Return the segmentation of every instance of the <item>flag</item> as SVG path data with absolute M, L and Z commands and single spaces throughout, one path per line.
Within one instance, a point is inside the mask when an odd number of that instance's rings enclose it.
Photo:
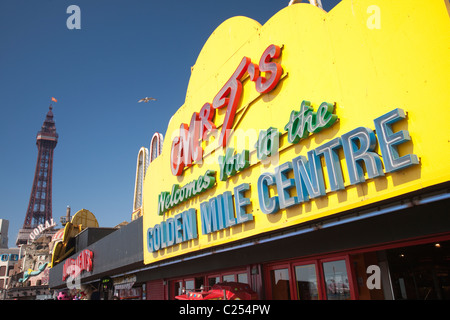
M 53 97 L 50 99 L 54 102 L 57 102 L 57 99 Z

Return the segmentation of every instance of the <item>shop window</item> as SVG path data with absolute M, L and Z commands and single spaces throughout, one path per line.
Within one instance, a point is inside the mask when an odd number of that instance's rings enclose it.
M 302 300 L 319 300 L 319 295 L 317 278 L 316 265 L 314 264 L 308 264 L 306 265 L 301 265 L 295 266 L 295 274 L 297 290 L 297 299 Z
M 229 274 L 231 275 L 224 275 L 223 278 L 223 282 L 235 282 L 235 275 L 233 274 Z
M 196 289 L 195 287 L 195 283 L 194 279 L 190 280 L 186 280 L 185 283 L 185 287 L 186 291 L 190 291 Z
M 220 276 L 211 276 L 209 277 L 208 278 L 208 287 L 212 287 L 215 284 L 220 282 Z
M 204 277 L 198 277 L 194 278 L 189 278 L 181 280 L 175 280 L 171 281 L 171 287 L 172 289 L 170 293 L 170 299 L 175 299 L 176 296 L 181 295 L 188 291 L 192 291 L 202 289 L 200 288 L 204 286 Z
M 214 284 L 222 282 L 239 282 L 249 284 L 249 273 L 242 269 L 233 271 L 228 271 L 225 273 L 218 273 L 202 275 L 192 276 L 188 278 L 171 280 L 170 282 L 169 299 L 175 299 L 175 296 L 183 294 L 183 290 L 188 291 L 205 289 L 207 290 L 211 288 Z
M 215 284 L 221 282 L 237 282 L 249 284 L 249 276 L 247 272 L 233 272 L 235 273 L 227 274 L 211 275 L 207 277 L 207 282 L 209 287 L 211 287 Z
M 202 276 L 200 277 L 196 277 L 195 280 L 195 289 L 199 289 L 203 287 L 204 287 L 204 277 Z
M 350 299 L 350 287 L 345 260 L 336 260 L 338 261 L 323 262 L 323 275 L 325 283 L 326 289 L 326 298 L 329 300 L 345 300 Z
M 421 245 L 398 248 L 386 250 L 389 266 L 393 290 L 395 299 L 400 300 L 446 300 L 450 299 L 450 240 L 443 242 L 435 242 Z
M 249 283 L 248 278 L 248 274 L 246 273 L 240 273 L 238 274 L 237 275 L 237 282 L 242 283 L 250 284 Z
M 385 250 L 376 252 L 369 252 L 359 253 L 351 255 L 351 259 L 354 273 L 355 273 L 356 286 L 358 291 L 358 300 L 377 300 L 392 299 L 390 288 L 388 264 L 385 255 Z
M 6 274 L 6 266 L 1 266 L 0 269 L 0 276 L 5 276 Z
M 173 294 L 172 298 L 174 299 L 176 295 L 177 296 L 182 294 L 183 282 L 184 281 L 180 280 L 178 281 L 173 281 Z
M 291 296 L 290 296 L 289 273 L 288 267 L 281 269 L 276 269 L 270 270 L 271 292 L 272 300 L 290 300 Z
M 314 300 L 327 299 L 331 300 L 354 299 L 353 290 L 349 270 L 349 265 L 347 259 L 327 259 L 316 259 L 307 261 L 295 260 L 266 266 L 265 271 L 268 280 L 266 283 L 266 292 L 268 299 L 277 300 L 288 300 L 292 299 L 305 300 Z

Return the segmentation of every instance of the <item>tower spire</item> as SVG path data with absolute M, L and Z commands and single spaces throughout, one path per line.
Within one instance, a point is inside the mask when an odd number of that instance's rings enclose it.
M 18 245 L 27 243 L 29 235 L 34 228 L 52 219 L 52 182 L 53 160 L 53 152 L 58 140 L 55 123 L 53 116 L 52 105 L 50 104 L 46 117 L 41 128 L 36 137 L 36 144 L 38 149 L 38 153 L 34 178 L 29 202 L 23 226 L 19 233 L 16 243 Z

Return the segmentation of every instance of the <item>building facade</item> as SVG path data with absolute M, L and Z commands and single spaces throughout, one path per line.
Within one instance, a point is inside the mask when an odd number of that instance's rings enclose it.
M 49 264 L 51 260 L 52 247 L 54 237 L 57 232 L 52 227 L 41 231 L 38 235 L 36 231 L 35 237 L 26 244 L 20 246 L 20 248 L 13 248 L 18 252 L 17 257 L 8 274 L 8 283 L 5 289 L 4 300 L 47 300 L 52 299 L 52 293 L 48 286 L 49 282 Z
M 4 219 L 0 219 L 0 248 L 8 248 L 8 235 L 9 221 Z
M 80 247 L 68 258 L 53 266 L 50 272 L 50 286 L 61 291 L 68 287 L 67 279 L 79 282 L 80 286 L 92 284 L 106 300 L 113 297 L 154 300 L 172 300 L 185 291 L 196 290 L 222 282 L 248 283 L 261 300 L 404 300 L 450 299 L 450 220 L 448 215 L 450 178 L 448 136 L 450 94 L 446 88 L 450 68 L 447 41 L 450 29 L 446 4 L 441 1 L 357 1 L 344 0 L 329 12 L 307 4 L 295 4 L 280 11 L 263 25 L 244 17 L 231 18 L 220 25 L 206 42 L 193 68 L 184 104 L 171 118 L 160 155 L 147 166 L 143 183 L 141 217 L 93 243 Z M 380 28 L 376 16 L 368 14 L 368 7 L 383 12 Z
M 205 44 L 193 68 L 184 104 L 171 118 L 161 155 L 147 168 L 143 199 L 144 263 L 150 271 L 146 298 L 173 299 L 184 289 L 196 289 L 222 281 L 247 282 L 263 299 L 448 299 L 450 222 L 447 214 L 449 181 L 448 110 L 449 95 L 445 88 L 449 70 L 447 41 L 450 29 L 446 5 L 443 1 L 419 2 L 361 1 L 357 3 L 343 0 L 330 13 L 305 3 L 291 5 L 277 13 L 263 25 L 243 17 L 231 18 L 218 27 Z M 368 8 L 382 12 L 381 28 L 375 15 L 368 15 Z M 420 25 L 425 11 L 431 26 Z
M 14 267 L 15 263 L 19 260 L 19 252 L 20 252 L 19 248 L 14 248 L 8 249 L 2 248 L 4 249 L 0 249 L 0 299 L 5 299 L 5 294 L 9 284 L 10 276 L 11 272 Z
M 111 300 L 115 297 L 122 299 L 142 299 L 145 295 L 145 281 L 135 275 L 143 269 L 142 230 L 142 218 L 137 218 L 130 223 L 113 228 L 105 228 L 95 227 L 87 228 L 73 237 L 74 249 L 71 254 L 56 264 L 52 265 L 49 276 L 49 286 L 55 293 L 55 297 L 63 293 L 65 297 L 85 299 Z

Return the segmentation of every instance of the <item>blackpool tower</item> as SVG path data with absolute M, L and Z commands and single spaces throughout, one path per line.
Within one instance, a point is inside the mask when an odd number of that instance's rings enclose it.
M 36 142 L 38 152 L 34 178 L 32 186 L 30 198 L 23 226 L 20 230 L 17 238 L 16 245 L 26 244 L 33 229 L 40 225 L 50 221 L 52 218 L 52 182 L 53 160 L 53 153 L 57 143 L 58 136 L 53 118 L 52 105 L 50 105 L 49 109 L 40 131 L 37 133 Z

